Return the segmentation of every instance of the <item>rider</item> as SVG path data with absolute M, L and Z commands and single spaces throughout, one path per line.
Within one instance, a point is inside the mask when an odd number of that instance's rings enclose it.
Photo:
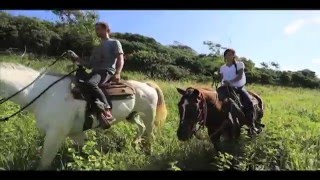
M 254 108 L 251 100 L 249 94 L 245 88 L 246 81 L 246 77 L 244 71 L 245 66 L 243 62 L 237 61 L 236 60 L 236 54 L 235 50 L 231 49 L 226 49 L 224 53 L 224 57 L 226 64 L 225 64 L 220 67 L 220 73 L 222 77 L 222 84 L 228 86 L 234 87 L 235 91 L 240 94 L 241 97 L 247 106 L 246 108 L 247 110 L 246 116 L 251 125 L 251 129 L 255 131 L 257 130 L 255 127 L 253 115 Z
M 102 128 L 110 128 L 110 121 L 114 120 L 114 119 L 111 113 L 111 107 L 108 102 L 103 92 L 98 86 L 100 83 L 112 80 L 119 83 L 120 79 L 120 74 L 122 70 L 124 62 L 122 44 L 117 40 L 109 38 L 110 32 L 110 28 L 108 24 L 104 22 L 99 22 L 95 24 L 95 30 L 98 37 L 101 38 L 101 43 L 99 47 L 98 47 L 100 51 L 97 51 L 90 57 L 89 62 L 79 58 L 74 52 L 70 50 L 68 51 L 73 60 L 80 64 L 92 69 L 92 70 L 86 83 L 87 87 L 92 92 L 92 96 L 100 100 L 104 105 L 102 111 L 98 117 L 101 123 Z M 96 104 L 99 104 L 99 101 L 96 101 Z

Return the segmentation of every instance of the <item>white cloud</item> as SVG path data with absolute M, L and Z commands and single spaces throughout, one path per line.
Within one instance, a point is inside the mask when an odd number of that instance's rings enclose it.
M 313 59 L 310 61 L 314 64 L 320 65 L 320 58 L 316 58 L 314 59 Z
M 284 32 L 287 35 L 291 35 L 297 32 L 302 26 L 306 24 L 306 20 L 304 19 L 299 19 L 291 23 L 285 27 Z
M 292 35 L 301 29 L 303 26 L 313 24 L 320 24 L 320 17 L 313 17 L 311 18 L 301 18 L 294 21 L 287 25 L 284 29 L 284 33 L 287 35 Z

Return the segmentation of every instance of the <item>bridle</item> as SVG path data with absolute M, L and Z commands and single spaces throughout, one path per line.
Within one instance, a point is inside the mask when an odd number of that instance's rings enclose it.
M 201 129 L 203 129 L 206 123 L 207 117 L 207 104 L 206 100 L 201 92 L 200 93 L 200 100 L 199 105 L 200 111 L 199 115 L 197 119 L 199 120 L 196 125 L 198 124 L 199 125 L 198 128 L 194 128 L 193 132 L 195 135 L 197 131 L 198 132 Z

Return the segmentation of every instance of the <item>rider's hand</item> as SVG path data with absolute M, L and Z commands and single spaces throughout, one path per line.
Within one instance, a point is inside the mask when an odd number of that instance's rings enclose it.
M 67 53 L 70 58 L 74 61 L 75 61 L 79 58 L 77 54 L 71 50 L 68 50 Z
M 116 73 L 113 77 L 113 81 L 117 83 L 121 82 L 120 81 L 120 73 Z
M 230 81 L 226 80 L 223 82 L 223 83 L 228 86 L 229 84 L 230 86 Z

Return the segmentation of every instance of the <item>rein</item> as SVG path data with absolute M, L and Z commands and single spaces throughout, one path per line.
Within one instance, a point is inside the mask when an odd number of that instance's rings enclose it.
M 232 87 L 231 89 L 231 93 L 230 90 L 230 86 L 227 86 L 227 88 L 228 94 L 230 99 L 232 99 L 232 95 L 240 106 L 241 104 L 241 102 L 234 89 Z
M 198 128 L 195 129 L 194 132 L 195 133 L 199 131 L 201 129 L 203 129 L 206 123 L 207 117 L 207 104 L 205 98 L 204 99 L 202 92 L 200 95 L 201 99 L 200 103 L 200 107 L 202 107 L 202 111 L 200 113 L 198 118 L 201 120 L 196 124 L 199 124 Z
M 48 69 L 60 60 L 61 59 L 56 59 L 55 61 L 45 68 L 45 70 L 38 75 L 33 81 L 26 86 L 20 90 L 13 94 L 8 97 L 0 99 L 0 105 L 9 100 L 18 94 L 26 89 L 30 86 L 47 72 Z M 63 57 L 66 53 L 65 51 L 59 58 Z
M 51 84 L 45 89 L 36 97 L 26 105 L 22 108 L 20 109 L 16 112 L 11 115 L 6 117 L 0 118 L 0 122 L 3 122 L 8 120 L 12 117 L 18 114 L 28 107 L 34 102 L 43 94 L 50 88 L 57 83 L 63 79 L 69 76 L 76 71 L 78 70 L 76 69 L 74 70 L 60 78 Z
M 74 70 L 65 75 L 57 80 L 51 84 L 45 89 L 37 96 L 27 104 L 23 107 L 18 110 L 18 111 L 14 113 L 9 116 L 1 118 L 0 117 L 0 122 L 8 121 L 10 118 L 18 114 L 28 107 L 33 103 L 43 94 L 54 85 L 63 79 L 69 76 L 76 71 L 77 71 L 78 68 Z M 4 98 L 0 100 L 0 104 L 2 104 L 10 99 L 16 95 L 24 90 L 31 85 L 37 80 L 44 74 L 47 72 L 48 68 L 49 68 L 55 64 L 55 63 L 59 61 L 59 59 L 58 59 L 53 62 L 53 63 L 46 67 L 46 70 L 41 73 L 40 74 L 38 77 L 25 87 L 20 90 L 12 95 L 6 98 Z M 60 57 L 63 57 L 66 53 L 65 51 Z

